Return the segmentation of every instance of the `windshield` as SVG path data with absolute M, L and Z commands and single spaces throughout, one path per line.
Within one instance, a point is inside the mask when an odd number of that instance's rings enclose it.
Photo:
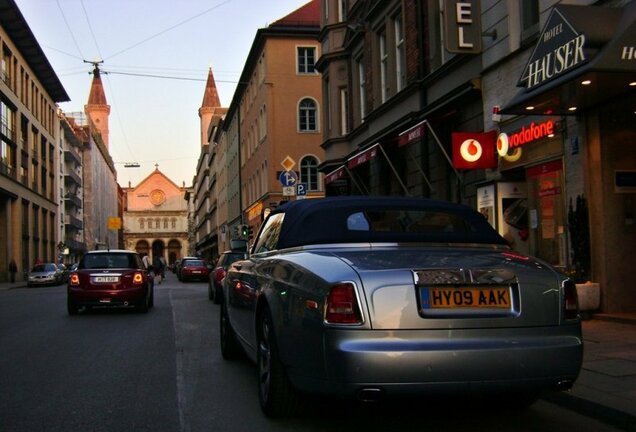
M 56 271 L 57 267 L 53 264 L 40 264 L 42 265 L 37 265 L 33 267 L 32 272 L 47 272 Z

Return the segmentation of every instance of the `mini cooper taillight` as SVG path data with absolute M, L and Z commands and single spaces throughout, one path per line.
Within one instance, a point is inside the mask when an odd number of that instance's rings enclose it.
M 142 284 L 144 279 L 143 274 L 142 272 L 135 272 L 133 276 L 133 284 L 137 285 Z
M 78 273 L 72 273 L 70 276 L 69 281 L 70 285 L 75 286 L 79 285 L 80 283 L 79 277 Z
M 355 290 L 355 286 L 351 283 L 341 283 L 332 286 L 329 292 L 326 303 L 326 308 L 325 321 L 330 324 L 362 324 L 362 316 Z
M 562 283 L 563 291 L 563 311 L 564 319 L 569 320 L 578 318 L 579 314 L 578 301 L 578 297 L 575 283 L 572 280 L 568 279 Z

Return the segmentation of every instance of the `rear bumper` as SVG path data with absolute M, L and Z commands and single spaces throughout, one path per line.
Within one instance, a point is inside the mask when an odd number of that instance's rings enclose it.
M 583 348 L 580 326 L 572 325 L 555 328 L 523 328 L 499 330 L 477 329 L 471 330 L 402 331 L 328 330 L 324 336 L 324 374 L 317 376 L 299 367 L 288 367 L 290 379 L 295 386 L 304 391 L 347 396 L 353 396 L 363 389 L 377 389 L 388 396 L 471 393 L 557 389 L 565 389 L 577 379 L 582 364 Z
M 68 299 L 78 306 L 117 306 L 132 305 L 146 298 L 147 294 L 149 288 L 142 286 L 134 288 L 119 290 L 86 290 L 80 287 L 73 287 L 69 286 L 67 290 Z

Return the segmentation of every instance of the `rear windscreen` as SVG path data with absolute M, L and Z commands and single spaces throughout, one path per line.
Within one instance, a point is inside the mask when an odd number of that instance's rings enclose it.
M 85 255 L 79 266 L 80 269 L 118 268 L 137 268 L 133 254 L 120 254 L 112 253 L 114 254 L 101 253 L 99 254 L 91 254 Z

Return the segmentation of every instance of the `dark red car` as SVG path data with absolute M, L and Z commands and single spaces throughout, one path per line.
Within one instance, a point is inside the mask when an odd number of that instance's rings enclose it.
M 181 281 L 193 281 L 191 280 L 207 281 L 209 277 L 210 268 L 208 266 L 203 260 L 199 259 L 183 259 L 180 270 L 180 277 Z
M 215 267 L 210 274 L 208 282 L 208 296 L 210 300 L 214 301 L 215 305 L 221 303 L 222 289 L 222 283 L 229 266 L 236 261 L 246 259 L 246 253 L 241 251 L 225 251 L 219 258 Z
M 110 306 L 129 307 L 135 307 L 141 312 L 146 313 L 154 304 L 154 285 L 152 275 L 143 263 L 141 257 L 135 252 L 124 250 L 101 250 L 88 252 L 81 260 L 76 270 L 70 274 L 67 289 L 67 299 L 68 313 L 75 316 L 82 307 L 86 308 Z

